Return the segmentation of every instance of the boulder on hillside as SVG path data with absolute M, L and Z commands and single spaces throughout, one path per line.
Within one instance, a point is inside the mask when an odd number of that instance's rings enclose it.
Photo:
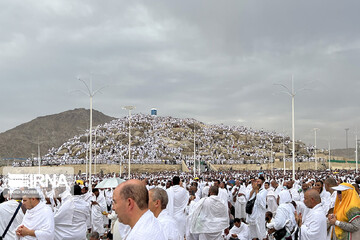
M 139 146 L 140 145 L 140 141 L 138 140 L 132 140 L 131 145 L 134 146 Z
M 127 135 L 120 133 L 118 133 L 114 135 L 115 140 L 119 141 L 123 141 L 123 140 L 128 138 L 128 136 L 125 136 Z
M 80 136 L 80 140 L 78 141 L 83 142 L 85 143 L 88 142 L 88 136 L 84 135 L 82 136 Z
M 103 153 L 104 152 L 110 150 L 110 146 L 106 145 L 108 146 L 105 146 L 101 149 Z
M 71 148 L 71 155 L 72 157 L 76 156 L 77 153 L 82 150 L 82 147 L 80 146 L 75 146 Z
M 65 155 L 64 154 L 69 152 L 70 151 L 66 148 L 62 148 L 60 151 L 59 150 L 57 154 L 61 156 Z
M 175 133 L 184 132 L 188 132 L 190 131 L 183 128 L 174 128 L 171 130 Z
M 139 131 L 135 131 L 133 134 L 133 136 L 142 136 L 143 134 L 143 132 Z
M 104 137 L 106 136 L 97 136 L 96 138 L 96 142 L 98 142 L 103 143 L 106 138 Z

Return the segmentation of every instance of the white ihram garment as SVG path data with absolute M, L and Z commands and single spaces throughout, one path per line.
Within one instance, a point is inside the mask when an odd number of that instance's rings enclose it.
M 96 201 L 98 204 L 90 206 L 92 207 L 91 216 L 91 223 L 93 233 L 95 231 L 99 233 L 101 235 L 100 236 L 104 234 L 105 233 L 103 216 L 105 215 L 101 214 L 107 209 L 106 202 L 104 197 L 103 194 L 100 193 L 98 197 L 96 199 L 96 196 L 93 196 L 92 201 Z
M 248 225 L 242 222 L 239 228 L 234 225 L 230 230 L 229 233 L 226 237 L 227 240 L 229 240 L 231 238 L 232 234 L 236 234 L 238 239 L 241 240 L 249 240 L 249 229 Z
M 317 204 L 314 208 L 310 209 L 306 215 L 307 216 L 303 216 L 303 223 L 300 229 L 300 239 L 303 240 L 325 240 L 327 236 L 327 230 L 326 232 L 327 227 L 326 218 L 323 208 L 321 204 Z
M 183 240 L 183 237 L 181 237 L 179 232 L 178 230 L 177 223 L 173 217 L 169 215 L 167 209 L 163 209 L 160 213 L 157 218 L 163 230 L 167 240 Z
M 154 217 L 153 213 L 149 210 L 148 209 L 141 217 L 127 235 L 124 239 L 125 240 L 166 240 L 166 238 L 158 220 Z
M 213 239 L 220 239 L 222 233 L 229 225 L 229 220 L 228 207 L 220 200 L 219 196 L 211 195 L 210 197 L 204 198 L 199 201 L 196 205 L 194 211 L 190 217 L 190 233 L 195 234 L 199 234 L 199 240 L 204 239 L 210 240 Z
M 226 189 L 224 188 L 219 188 L 218 191 L 218 195 L 222 202 L 227 206 L 228 206 L 229 195 Z
M 36 237 L 29 236 L 21 237 L 20 236 L 20 240 L 54 240 L 54 215 L 50 207 L 45 204 L 45 203 L 40 201 L 35 207 L 26 211 L 25 215 L 21 224 L 19 225 L 23 225 L 31 230 L 35 230 Z
M 247 196 L 247 191 L 246 187 L 242 186 L 240 186 L 240 188 L 237 194 L 241 193 L 245 195 L 237 196 L 236 195 L 235 208 L 235 218 L 237 218 L 242 219 L 240 218 L 246 219 L 247 215 L 245 209 L 247 201 L 246 194 Z
M 258 194 L 256 194 L 256 198 L 252 213 L 251 215 L 247 214 L 247 221 L 249 226 L 250 234 L 249 234 L 251 239 L 253 238 L 257 238 L 262 239 L 266 238 L 265 218 L 266 208 L 266 202 L 267 190 L 261 188 Z M 249 200 L 253 199 L 255 197 L 255 193 L 253 193 L 253 194 Z
M 2 235 L 10 221 L 17 208 L 19 204 L 20 203 L 15 200 L 10 200 L 0 204 L 0 214 L 1 218 L 0 219 L 0 235 Z M 15 232 L 17 228 L 21 223 L 24 217 L 24 214 L 21 208 L 20 208 L 17 214 L 4 239 L 5 240 L 11 240 L 16 239 L 16 234 Z
M 276 211 L 278 207 L 276 194 L 275 193 L 273 189 L 269 188 L 268 190 L 267 199 L 267 210 L 270 211 L 274 214 Z
M 174 217 L 175 221 L 176 220 L 180 235 L 183 236 L 185 235 L 185 226 L 186 220 L 185 209 L 187 205 L 189 198 L 189 194 L 187 190 L 183 188 L 178 185 L 175 185 L 168 189 L 167 188 L 168 199 L 168 203 L 166 209 L 168 209 L 169 215 Z
M 72 196 L 68 190 L 60 194 L 61 199 L 61 203 L 59 207 L 55 209 L 54 215 L 55 231 L 55 240 L 69 240 L 73 239 L 86 240 L 86 234 L 87 230 L 86 225 L 86 213 L 80 210 L 75 208 L 75 204 Z M 80 218 L 83 221 L 79 222 Z M 83 217 L 80 216 L 83 215 Z
M 296 224 L 295 217 L 295 209 L 293 205 L 291 203 L 292 199 L 288 190 L 283 190 L 279 195 L 280 199 L 279 201 L 280 205 L 277 209 L 275 217 L 273 218 L 271 223 L 267 224 L 268 229 L 274 228 L 275 230 L 279 230 L 285 227 L 286 227 L 287 232 L 291 233 L 293 231 Z

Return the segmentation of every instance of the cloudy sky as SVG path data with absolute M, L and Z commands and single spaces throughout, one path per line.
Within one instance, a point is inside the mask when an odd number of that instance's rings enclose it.
M 128 113 L 121 107 L 125 105 L 136 105 L 135 113 L 149 113 L 152 107 L 157 107 L 159 115 L 196 119 L 209 124 L 222 123 L 232 125 L 243 125 L 254 128 L 291 133 L 291 97 L 282 91 L 286 90 L 275 83 L 283 84 L 291 90 L 291 79 L 293 74 L 295 93 L 296 138 L 314 145 L 314 128 L 319 128 L 317 146 L 327 148 L 329 136 L 333 148 L 346 148 L 345 128 L 349 128 L 349 147 L 355 147 L 354 133 L 359 122 L 360 30 L 359 1 L 253 1 L 219 1 L 215 0 L 193 1 L 146 0 L 142 1 L 49 0 L 2 0 L 0 4 L 0 82 L 0 133 L 40 116 L 49 115 L 76 108 L 89 108 L 89 97 L 75 90 L 85 90 L 85 85 L 76 78 L 80 77 L 88 82 L 92 79 L 93 90 L 106 87 L 94 96 L 93 108 L 113 117 L 123 117 Z

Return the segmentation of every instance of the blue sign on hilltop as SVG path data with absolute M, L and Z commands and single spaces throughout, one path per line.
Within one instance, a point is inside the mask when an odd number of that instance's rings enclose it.
M 152 108 L 151 111 L 151 116 L 157 116 L 157 109 L 156 108 Z

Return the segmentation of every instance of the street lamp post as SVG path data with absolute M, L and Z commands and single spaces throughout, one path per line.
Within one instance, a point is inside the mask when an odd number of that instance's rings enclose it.
M 272 172 L 273 175 L 273 141 L 274 137 L 269 137 L 269 139 L 271 143 L 271 149 L 270 160 Z
M 38 138 L 37 142 L 30 141 L 26 139 L 21 139 L 23 140 L 30 143 L 35 144 L 37 144 L 38 154 L 37 161 L 38 159 L 38 174 L 40 174 L 41 170 L 41 159 L 40 148 L 40 144 L 42 144 L 47 141 L 44 141 L 40 142 L 39 137 Z M 33 161 L 32 165 L 35 166 L 34 161 L 34 159 L 33 155 L 35 154 L 32 154 L 32 161 Z
M 193 129 L 194 133 L 194 141 L 193 139 L 194 145 L 194 167 L 193 165 L 194 171 L 194 178 L 196 175 L 196 150 L 195 137 L 195 133 L 196 135 L 195 130 L 195 122 L 194 124 L 194 131 Z
M 40 175 L 41 169 L 40 171 L 41 165 L 41 157 L 40 150 L 40 146 L 39 137 L 38 139 L 38 172 Z
M 119 159 L 119 176 L 121 179 L 122 173 L 122 162 L 123 156 L 120 156 Z
M 357 174 L 358 172 L 358 141 L 359 141 L 357 137 L 357 133 L 356 135 L 355 148 L 355 152 L 356 156 L 355 157 L 356 167 L 355 168 Z
M 348 134 L 349 128 L 345 128 L 344 131 L 345 129 L 346 137 L 346 154 L 349 159 L 348 143 Z
M 284 172 L 284 176 L 285 178 L 286 170 L 286 162 L 285 147 L 285 135 L 283 138 L 283 158 L 284 170 L 283 168 Z
M 287 94 L 291 97 L 292 101 L 292 177 L 294 181 L 295 179 L 295 118 L 294 111 L 295 113 L 294 105 L 295 107 L 294 102 L 296 93 L 294 90 L 294 86 L 293 75 L 292 77 L 292 89 L 290 90 L 289 88 L 282 84 L 276 84 L 274 85 L 279 85 L 285 89 L 283 92 Z M 301 89 L 299 90 L 303 90 L 305 89 Z
M 330 140 L 329 138 L 328 146 L 329 150 L 328 151 L 328 158 L 329 160 L 328 159 L 329 163 L 329 170 L 331 170 L 331 149 Z
M 90 117 L 89 136 L 89 180 L 89 188 L 91 191 L 92 187 L 92 178 L 91 180 L 92 174 L 92 167 L 91 169 L 92 163 L 92 104 L 93 96 L 102 89 L 105 87 L 103 87 L 95 91 L 92 90 L 92 82 L 90 78 L 90 87 L 87 85 L 85 81 L 79 78 L 77 79 L 82 82 L 83 82 L 87 89 L 87 92 L 81 91 L 90 97 Z
M 318 169 L 317 164 L 318 164 L 317 161 L 317 148 L 316 150 L 317 146 L 317 130 L 318 132 L 319 128 L 313 128 L 313 129 L 315 136 L 315 150 L 314 148 L 315 156 L 315 170 L 316 170 Z
M 97 163 L 97 141 L 96 140 L 97 136 L 97 132 L 99 125 L 95 128 L 95 132 L 94 130 L 95 134 L 95 162 L 94 173 L 96 174 L 97 171 L 96 167 Z
M 89 136 L 87 133 L 86 138 L 87 136 L 86 145 L 86 150 L 85 159 L 85 163 L 86 171 L 85 169 L 86 174 L 85 175 L 85 179 L 88 179 L 88 170 L 89 170 L 88 166 L 88 162 L 89 146 Z
M 128 110 L 129 116 L 129 138 L 128 153 L 129 151 L 128 158 L 129 156 L 128 163 L 128 179 L 130 179 L 130 168 L 131 162 L 130 164 L 131 158 L 131 111 L 135 109 L 137 107 L 133 106 L 124 106 L 123 109 Z

